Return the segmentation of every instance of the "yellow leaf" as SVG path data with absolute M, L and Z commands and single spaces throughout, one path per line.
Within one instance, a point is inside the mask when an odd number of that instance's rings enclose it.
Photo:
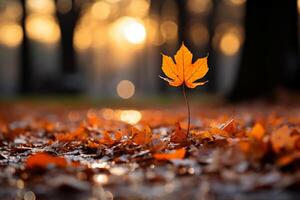
M 170 85 L 175 87 L 179 86 L 183 84 L 190 88 L 194 88 L 200 85 L 204 85 L 207 81 L 203 82 L 194 82 L 204 77 L 208 71 L 207 58 L 207 56 L 203 58 L 198 59 L 195 63 L 192 63 L 193 54 L 192 56 L 192 54 L 182 42 L 182 45 L 175 55 L 175 59 L 176 65 L 173 60 L 170 56 L 162 55 L 163 57 L 162 65 L 162 69 L 167 78 L 161 77 L 163 80 L 167 81 Z

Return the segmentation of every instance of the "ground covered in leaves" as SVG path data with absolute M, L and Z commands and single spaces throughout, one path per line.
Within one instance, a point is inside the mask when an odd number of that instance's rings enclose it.
M 86 107 L 68 108 L 57 106 L 49 108 L 30 105 L 14 104 L 0 106 L 0 199 L 23 199 L 27 200 L 42 199 L 60 199 L 73 198 L 73 200 L 122 199 L 198 199 L 203 200 L 222 199 L 298 199 L 300 184 L 300 104 L 272 105 L 265 103 L 218 106 L 192 106 L 192 117 L 190 134 L 186 135 L 187 121 L 185 108 L 178 107 L 150 109 L 146 108 L 137 110 L 127 109 L 97 108 L 91 109 Z

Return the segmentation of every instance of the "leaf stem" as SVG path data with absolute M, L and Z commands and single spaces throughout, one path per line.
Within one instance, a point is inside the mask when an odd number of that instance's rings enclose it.
M 188 139 L 189 137 L 190 123 L 191 119 L 190 118 L 190 108 L 189 103 L 186 92 L 185 84 L 183 84 L 182 90 L 185 101 L 187 108 L 188 118 L 188 122 L 187 133 Z

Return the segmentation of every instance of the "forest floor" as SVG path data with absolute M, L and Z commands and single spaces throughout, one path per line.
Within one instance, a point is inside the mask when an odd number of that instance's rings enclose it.
M 244 200 L 271 199 L 275 200 L 298 199 L 300 186 L 300 101 L 283 101 L 279 103 L 260 102 L 233 105 L 200 105 L 194 102 L 191 109 L 192 115 L 190 133 L 186 134 L 187 126 L 186 108 L 175 105 L 131 108 L 90 107 L 78 104 L 70 106 L 55 104 L 49 106 L 18 102 L 0 104 L 0 200 L 17 199 L 33 200 L 64 199 L 71 198 L 75 200 L 120 199 L 189 199 L 208 200 L 215 199 L 226 200 L 237 199 Z

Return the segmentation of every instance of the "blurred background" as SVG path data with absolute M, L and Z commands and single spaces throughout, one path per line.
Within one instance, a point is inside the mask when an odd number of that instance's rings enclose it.
M 161 54 L 174 55 L 183 41 L 193 53 L 195 58 L 206 56 L 209 52 L 209 75 L 204 79 L 209 80 L 208 84 L 193 91 L 194 94 L 209 93 L 223 96 L 231 100 L 238 100 L 264 96 L 273 97 L 275 91 L 281 88 L 285 90 L 298 92 L 300 87 L 299 58 L 298 48 L 300 35 L 299 28 L 300 0 L 279 1 L 243 0 L 0 0 L 0 98 L 7 98 L 31 95 L 81 95 L 96 98 L 113 98 L 126 99 L 142 97 L 153 97 L 173 93 L 175 89 L 170 87 L 157 77 L 161 74 Z

